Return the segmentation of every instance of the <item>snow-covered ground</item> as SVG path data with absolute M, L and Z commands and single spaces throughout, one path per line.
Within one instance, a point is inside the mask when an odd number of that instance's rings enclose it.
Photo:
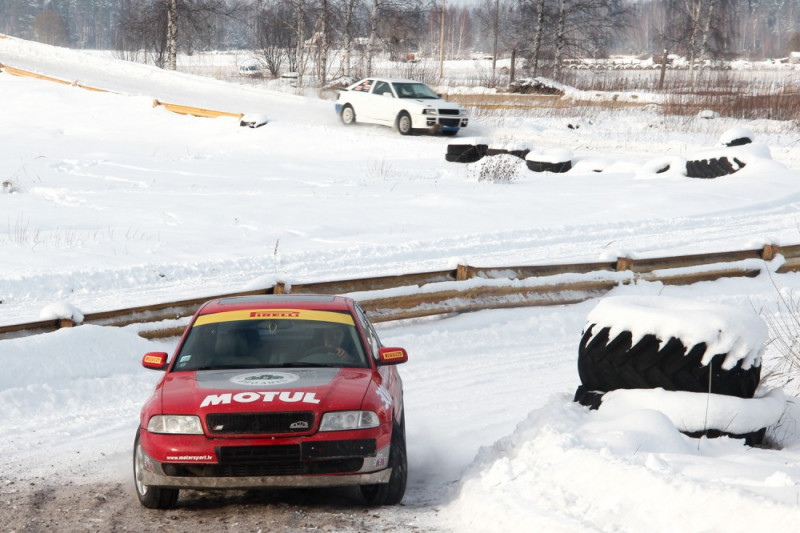
M 478 181 L 474 168 L 444 161 L 447 137 L 402 137 L 387 128 L 340 124 L 329 101 L 233 84 L 6 38 L 0 40 L 0 63 L 115 91 L 102 93 L 1 73 L 0 90 L 4 106 L 0 127 L 0 325 L 31 321 L 59 306 L 85 313 L 268 286 L 278 280 L 297 283 L 441 270 L 462 263 L 480 266 L 586 262 L 622 256 L 649 257 L 800 243 L 797 214 L 800 203 L 800 137 L 789 125 L 769 121 L 675 120 L 644 109 L 572 117 L 478 118 L 461 134 L 572 152 L 574 169 L 564 175 L 523 172 L 513 184 Z M 406 394 L 410 479 L 403 508 L 377 510 L 384 519 L 444 531 L 743 531 L 762 528 L 788 532 L 800 519 L 800 450 L 793 382 L 785 386 L 786 412 L 769 434 L 781 449 L 753 449 L 734 439 L 689 439 L 660 411 L 629 407 L 591 412 L 571 401 L 578 379 L 576 360 L 581 331 L 597 300 L 575 305 L 491 311 L 379 325 L 384 343 L 407 347 L 411 360 L 401 368 Z M 106 328 L 87 325 L 44 335 L 0 341 L 0 489 L 13 490 L 11 481 L 40 476 L 84 482 L 128 479 L 131 446 L 140 407 L 159 376 L 139 366 L 143 352 L 174 349 L 174 340 L 147 342 L 136 335 L 137 326 Z M 787 317 L 779 303 L 800 287 L 798 274 L 775 274 L 780 257 L 757 278 L 732 279 L 679 287 L 644 282 L 615 289 L 614 294 L 692 299 L 759 313 L 770 323 Z M 675 169 L 692 156 L 727 153 L 717 142 L 735 127 L 753 131 L 757 145 L 737 151 L 748 163 L 737 174 L 713 180 L 688 179 Z M 233 118 L 203 119 L 177 115 L 151 105 L 153 99 L 226 111 L 264 113 L 271 122 L 259 129 L 241 128 Z M 766 343 L 763 374 L 782 363 L 775 343 Z M 773 376 L 772 387 L 787 382 L 786 373 Z

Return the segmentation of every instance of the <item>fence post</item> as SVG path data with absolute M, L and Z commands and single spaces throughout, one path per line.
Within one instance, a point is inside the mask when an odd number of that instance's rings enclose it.
M 274 285 L 273 290 L 273 294 L 287 294 L 285 282 L 278 282 Z
M 469 279 L 470 275 L 468 266 L 459 264 L 456 271 L 456 281 L 463 281 Z
M 761 256 L 764 261 L 769 261 L 773 260 L 780 250 L 780 246 L 772 244 L 765 244 L 762 250 Z
M 625 257 L 621 257 L 617 259 L 616 267 L 616 271 L 621 272 L 619 271 L 624 271 L 633 270 L 634 260 L 631 258 Z

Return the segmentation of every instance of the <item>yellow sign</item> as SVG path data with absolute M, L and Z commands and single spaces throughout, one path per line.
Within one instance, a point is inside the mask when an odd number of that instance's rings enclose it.
M 351 325 L 355 325 L 352 316 L 347 313 L 298 309 L 246 309 L 248 310 L 231 311 L 199 316 L 193 327 L 208 324 L 235 321 L 258 320 L 304 320 L 330 322 Z
M 398 350 L 394 351 L 390 351 L 384 352 L 382 354 L 382 359 L 387 360 L 400 359 L 404 357 L 404 354 L 402 350 Z

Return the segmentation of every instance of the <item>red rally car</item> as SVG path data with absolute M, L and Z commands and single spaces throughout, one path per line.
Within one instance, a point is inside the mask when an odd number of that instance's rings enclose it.
M 347 297 L 320 295 L 275 295 L 216 299 L 203 305 L 193 317 L 170 361 L 166 352 L 145 353 L 143 366 L 166 372 L 143 408 L 134 444 L 133 467 L 136 491 L 141 504 L 149 508 L 170 508 L 176 503 L 180 489 L 328 487 L 358 484 L 367 503 L 374 505 L 399 504 L 405 492 L 407 469 L 402 382 L 395 365 L 409 360 L 405 349 L 383 347 L 371 323 L 357 303 Z

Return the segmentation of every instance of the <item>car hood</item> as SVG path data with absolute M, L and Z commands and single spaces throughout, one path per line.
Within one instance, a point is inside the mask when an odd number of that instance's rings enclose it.
M 373 379 L 371 371 L 366 369 L 314 368 L 302 369 L 222 370 L 187 372 L 175 372 L 167 375 L 161 390 L 163 413 L 180 414 L 218 412 L 321 411 L 359 409 Z
M 463 107 L 458 104 L 441 99 L 404 99 L 399 99 L 399 101 L 407 104 L 412 102 L 420 107 L 420 108 L 431 107 L 439 109 L 460 109 Z

